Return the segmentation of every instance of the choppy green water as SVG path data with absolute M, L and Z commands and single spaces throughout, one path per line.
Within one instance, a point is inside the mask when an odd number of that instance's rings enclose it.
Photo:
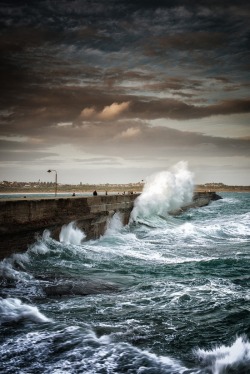
M 23 255 L 16 255 L 1 262 L 1 285 L 0 316 L 2 322 L 0 342 L 0 371 L 6 373 L 131 373 L 145 374 L 186 373 L 218 374 L 225 373 L 250 373 L 250 194 L 223 193 L 223 199 L 205 207 L 188 211 L 183 216 L 163 218 L 153 215 L 137 224 L 121 227 L 118 214 L 114 217 L 106 234 L 97 241 L 81 241 L 82 233 L 71 225 L 63 229 L 60 242 L 53 240 L 47 235 L 35 244 Z M 65 294 L 49 295 L 44 291 L 58 284 L 67 287 Z M 97 292 L 83 296 L 85 289 L 88 294 L 89 288 Z

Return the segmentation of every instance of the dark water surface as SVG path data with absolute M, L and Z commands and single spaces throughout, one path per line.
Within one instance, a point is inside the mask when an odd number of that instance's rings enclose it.
M 250 374 L 250 193 L 222 193 L 223 199 L 202 208 L 189 210 L 181 216 L 164 218 L 153 215 L 122 228 L 118 213 L 114 216 L 105 235 L 98 240 L 86 241 L 83 234 L 72 224 L 62 229 L 60 242 L 51 239 L 48 232 L 23 254 L 17 254 L 0 262 L 0 318 L 1 322 L 0 347 L 0 373 L 44 373 L 48 374 L 71 373 L 130 373 L 147 374 L 184 373 L 220 374 L 229 373 Z

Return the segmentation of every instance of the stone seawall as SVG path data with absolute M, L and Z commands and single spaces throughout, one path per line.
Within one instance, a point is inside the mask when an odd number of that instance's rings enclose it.
M 37 236 L 42 235 L 45 229 L 50 230 L 51 235 L 54 239 L 59 240 L 59 234 L 62 226 L 74 221 L 78 227 L 84 231 L 88 239 L 93 238 L 97 238 L 104 233 L 108 221 L 113 215 L 117 211 L 121 212 L 123 223 L 127 224 L 136 199 L 138 194 L 131 195 L 111 195 L 105 196 L 83 197 L 55 198 L 7 200 L 0 200 L 0 260 L 14 252 L 21 252 L 26 250 L 30 244 L 34 243 Z M 177 215 L 188 209 L 208 205 L 212 200 L 216 200 L 220 197 L 213 192 L 194 193 L 193 202 L 172 213 L 173 215 Z
M 8 199 L 0 202 L 0 260 L 14 252 L 18 252 L 25 251 L 29 245 L 35 242 L 37 236 L 43 234 L 44 229 L 49 229 L 53 238 L 59 241 L 59 234 L 62 226 L 75 220 L 77 226 L 84 231 L 88 239 L 93 238 L 97 238 L 104 233 L 107 222 L 113 215 L 117 211 L 121 212 L 124 224 L 128 223 L 130 213 L 133 207 L 134 201 L 138 195 L 134 194 L 132 195 L 111 195 L 105 196 L 83 197 L 30 199 L 16 200 Z

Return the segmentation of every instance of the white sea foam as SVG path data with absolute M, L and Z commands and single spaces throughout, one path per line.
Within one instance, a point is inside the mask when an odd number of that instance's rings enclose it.
M 42 238 L 42 240 L 46 241 L 47 240 L 51 237 L 51 233 L 50 230 L 46 229 L 43 231 Z
M 130 221 L 136 221 L 141 217 L 148 217 L 155 215 L 166 217 L 171 210 L 175 210 L 192 201 L 194 186 L 193 174 L 188 170 L 186 162 L 181 161 L 177 164 L 169 171 L 163 171 L 147 178 L 142 194 L 135 200 L 133 212 L 132 210 Z
M 0 299 L 0 324 L 11 322 L 17 322 L 21 320 L 29 320 L 35 322 L 48 322 L 51 320 L 39 312 L 38 308 L 27 304 L 22 303 L 22 301 L 16 298 L 7 298 L 5 299 Z
M 51 232 L 47 229 L 45 229 L 42 235 L 42 237 L 38 236 L 36 242 L 31 245 L 28 250 L 28 253 L 32 252 L 31 253 L 44 255 L 50 251 L 48 244 L 48 241 L 52 240 L 51 237 Z
M 34 252 L 32 253 L 44 255 L 49 252 L 50 252 L 50 250 L 48 246 L 47 247 L 46 243 L 42 242 L 37 242 L 31 247 L 30 247 L 29 251 Z
M 4 259 L 4 260 L 0 262 L 0 277 L 7 279 L 19 279 L 19 272 L 14 269 L 11 262 L 6 259 Z
M 72 222 L 67 225 L 64 225 L 61 230 L 59 237 L 60 242 L 67 244 L 80 245 L 82 241 L 86 236 L 84 232 L 79 229 L 76 225 L 75 222 Z
M 250 343 L 245 336 L 239 336 L 231 346 L 222 345 L 212 350 L 206 350 L 198 349 L 195 353 L 201 361 L 207 365 L 211 365 L 212 371 L 213 374 L 220 374 L 224 373 L 227 368 L 235 368 L 240 365 L 250 365 Z
M 26 263 L 27 265 L 30 261 L 30 258 L 27 252 L 23 253 L 16 253 L 12 255 L 13 261 L 16 262 L 14 263 L 20 267 L 20 268 L 25 269 Z
M 32 276 L 24 271 L 24 261 L 28 262 L 29 258 L 27 254 L 16 254 L 6 258 L 0 262 L 0 277 L 4 278 L 4 279 L 20 281 L 18 280 L 28 280 L 33 278 Z M 15 269 L 17 265 L 19 269 Z
M 121 231 L 123 227 L 122 216 L 123 215 L 119 212 L 116 212 L 109 221 L 107 227 L 106 231 L 105 232 L 105 236 L 111 236 Z
M 89 330 L 83 338 L 85 347 L 88 347 L 88 355 L 80 355 L 81 361 L 81 371 L 88 373 L 106 372 L 113 373 L 117 373 L 117 368 L 125 365 L 127 369 L 126 372 L 137 373 L 160 373 L 160 372 L 176 374 L 184 374 L 186 371 L 186 367 L 182 366 L 178 361 L 167 356 L 159 356 L 146 350 L 142 350 L 127 343 L 122 343 L 112 342 L 112 336 L 104 334 L 98 338 L 93 330 Z M 60 367 L 63 367 L 69 370 L 67 363 L 69 363 L 65 361 L 60 363 Z M 93 353 L 90 356 L 89 352 Z

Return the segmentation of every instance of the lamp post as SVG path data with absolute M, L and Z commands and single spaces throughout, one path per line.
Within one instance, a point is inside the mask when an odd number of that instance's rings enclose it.
M 50 170 L 50 169 L 47 171 L 48 173 L 55 172 L 55 198 L 57 195 L 57 171 L 55 170 Z

